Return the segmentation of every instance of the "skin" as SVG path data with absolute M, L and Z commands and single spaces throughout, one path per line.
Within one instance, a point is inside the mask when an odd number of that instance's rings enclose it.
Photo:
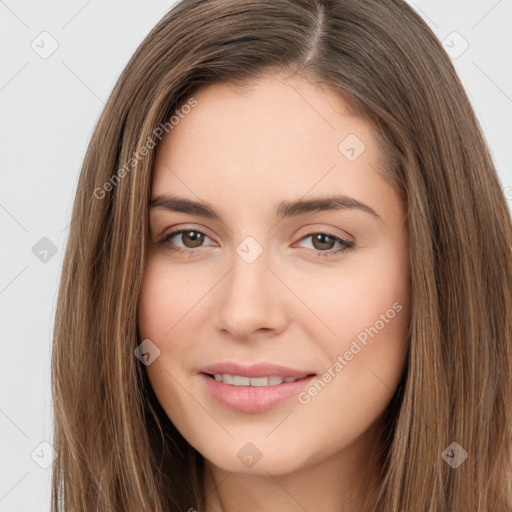
M 271 74 L 242 91 L 224 83 L 205 86 L 193 94 L 198 104 L 164 137 L 157 151 L 151 197 L 170 193 L 194 200 L 207 201 L 221 213 L 221 220 L 158 208 L 150 208 L 150 240 L 139 302 L 139 328 L 141 340 L 149 338 L 161 353 L 146 369 L 158 399 L 181 434 L 206 458 L 207 511 L 353 511 L 366 476 L 373 490 L 377 466 L 369 462 L 382 414 L 396 389 L 405 362 L 410 314 L 410 268 L 406 209 L 393 187 L 376 171 L 384 159 L 372 135 L 371 126 L 359 116 L 351 115 L 347 103 L 338 95 L 303 78 Z M 270 362 L 323 375 L 348 350 L 357 336 L 376 321 L 397 302 L 402 308 L 349 362 L 305 405 L 295 398 L 262 413 L 244 413 L 224 408 L 210 396 L 197 372 L 203 366 L 226 361 L 245 363 Z M 342 193 L 369 205 L 380 218 L 358 209 L 324 210 L 276 220 L 275 205 L 282 200 L 308 199 Z M 350 134 L 355 134 L 367 148 L 352 162 L 337 147 Z M 235 248 L 250 235 L 264 251 L 249 265 Z M 207 234 L 201 243 L 178 233 L 167 246 L 155 243 L 158 238 L 178 229 L 199 230 Z M 250 441 L 261 451 L 261 459 L 249 469 L 236 455 Z M 355 242 L 351 251 L 333 253 L 340 245 L 332 239 L 315 244 L 313 234 L 326 233 Z M 173 253 L 170 244 L 189 250 L 184 254 Z M 318 256 L 331 248 L 331 257 Z

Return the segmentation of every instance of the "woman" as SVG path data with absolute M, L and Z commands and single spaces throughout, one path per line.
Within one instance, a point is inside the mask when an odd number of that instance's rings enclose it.
M 401 0 L 183 1 L 177 4 L 147 36 L 121 75 L 92 136 L 78 185 L 57 310 L 53 353 L 54 445 L 60 456 L 54 465 L 53 510 L 230 510 L 500 511 L 512 510 L 511 374 L 512 230 L 510 215 L 483 134 L 448 56 L 422 19 Z

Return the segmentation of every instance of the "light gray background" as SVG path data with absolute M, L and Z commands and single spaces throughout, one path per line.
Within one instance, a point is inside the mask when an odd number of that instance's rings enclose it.
M 74 193 L 82 160 L 96 120 L 120 73 L 143 38 L 175 2 L 159 0 L 53 0 L 44 2 L 0 0 L 0 139 L 2 143 L 0 155 L 0 224 L 1 234 L 0 297 L 1 311 L 0 334 L 1 344 L 0 373 L 2 381 L 0 396 L 0 512 L 27 511 L 50 511 L 50 467 L 52 456 L 51 440 L 52 416 L 50 381 L 51 340 L 58 282 Z M 510 207 L 512 203 L 512 71 L 512 0 L 416 0 L 409 2 L 427 22 L 441 41 L 445 41 L 488 140 Z M 53 257 L 48 241 L 39 241 L 44 237 L 49 238 L 56 252 Z M 50 56 L 44 55 L 54 44 L 59 46 Z

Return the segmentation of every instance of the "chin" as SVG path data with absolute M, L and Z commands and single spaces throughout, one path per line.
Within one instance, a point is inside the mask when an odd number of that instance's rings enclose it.
M 213 465 L 225 471 L 244 474 L 268 476 L 268 474 L 279 475 L 291 473 L 301 469 L 313 462 L 312 457 L 308 457 L 301 449 L 302 443 L 297 440 L 297 445 L 285 448 L 278 446 L 274 446 L 267 440 L 264 446 L 264 438 L 260 440 L 240 442 L 229 441 L 229 446 L 217 445 L 218 450 L 209 450 L 200 453 Z

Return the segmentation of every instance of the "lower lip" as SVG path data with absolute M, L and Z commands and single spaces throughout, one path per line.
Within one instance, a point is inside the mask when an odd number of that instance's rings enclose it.
M 200 374 L 209 392 L 216 401 L 227 408 L 243 412 L 251 413 L 262 412 L 268 410 L 281 404 L 296 396 L 316 378 L 314 375 L 297 381 L 270 386 L 237 386 L 226 384 L 204 374 Z

